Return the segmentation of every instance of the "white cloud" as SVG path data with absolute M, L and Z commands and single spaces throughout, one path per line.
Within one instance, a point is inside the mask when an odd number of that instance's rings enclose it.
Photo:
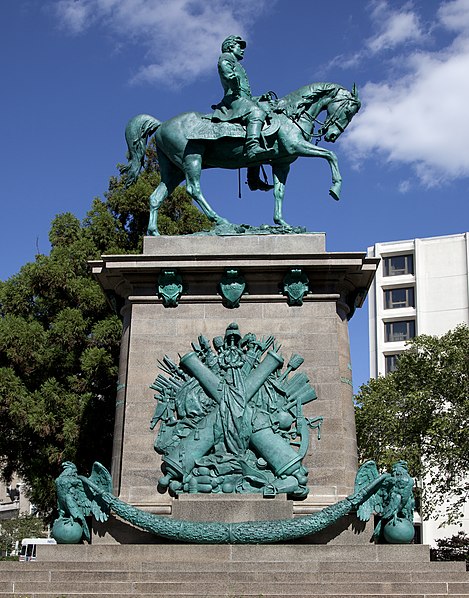
M 466 0 L 453 0 L 452 2 L 448 2 L 439 8 L 438 15 L 442 24 L 449 29 L 457 31 L 464 31 L 469 25 L 469 2 Z
M 72 0 L 59 0 L 56 7 L 57 13 L 60 17 L 62 23 L 64 27 L 69 29 L 72 33 L 79 33 L 85 29 L 89 25 L 91 20 L 90 7 L 86 2 L 76 2 Z
M 374 54 L 386 49 L 391 49 L 403 43 L 419 41 L 423 36 L 418 15 L 409 8 L 405 7 L 399 11 L 391 10 L 386 2 L 379 2 L 372 13 L 373 24 L 378 28 L 378 33 L 368 40 L 366 44 L 370 51 Z
M 398 186 L 398 190 L 401 194 L 405 194 L 409 192 L 409 191 L 412 187 L 411 181 L 407 180 L 404 180 L 400 182 Z
M 469 176 L 469 113 L 468 107 L 469 87 L 469 0 L 451 0 L 440 7 L 437 24 L 456 33 L 450 45 L 437 51 L 426 51 L 414 52 L 402 59 L 402 64 L 406 69 L 406 74 L 397 79 L 366 84 L 360 91 L 363 101 L 363 108 L 352 124 L 350 130 L 342 142 L 356 160 L 379 154 L 391 162 L 412 164 L 417 177 L 424 185 L 431 186 L 456 178 Z
M 336 56 L 325 65 L 319 68 L 319 72 L 325 73 L 334 68 L 348 70 L 355 67 L 368 57 L 378 55 L 387 50 L 395 49 L 401 45 L 416 44 L 424 38 L 425 34 L 421 26 L 419 17 L 411 8 L 412 4 L 406 4 L 399 10 L 391 7 L 387 0 L 369 0 L 369 12 L 372 28 L 376 33 L 371 37 L 365 40 L 362 48 L 350 55 L 341 54 Z
M 254 3 L 250 0 L 58 0 L 55 5 L 57 15 L 64 28 L 75 34 L 84 33 L 90 26 L 98 24 L 112 30 L 119 36 L 118 42 L 131 41 L 141 45 L 148 62 L 139 68 L 134 77 L 134 81 L 159 82 L 171 85 L 180 85 L 194 80 L 212 69 L 220 50 L 220 43 L 227 35 L 234 34 L 246 37 L 249 25 L 257 18 L 268 5 L 267 0 L 258 0 Z

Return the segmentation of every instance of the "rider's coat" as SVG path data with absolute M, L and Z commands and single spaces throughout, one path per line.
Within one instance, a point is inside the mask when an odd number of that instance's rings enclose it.
M 213 120 L 224 121 L 243 120 L 254 111 L 262 110 L 252 96 L 249 81 L 246 72 L 244 68 L 233 54 L 229 52 L 221 53 L 218 62 L 218 70 L 220 78 L 224 91 L 224 96 L 222 100 L 215 108 L 212 118 Z

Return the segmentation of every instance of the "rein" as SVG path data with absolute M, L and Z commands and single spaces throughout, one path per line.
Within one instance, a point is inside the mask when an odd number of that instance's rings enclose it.
M 339 118 L 337 115 L 348 102 L 353 102 L 353 99 L 344 98 L 341 100 L 334 100 L 339 103 L 333 114 L 326 119 L 324 126 L 326 130 L 333 125 L 337 126 L 340 130 L 342 132 L 346 129 L 338 122 Z
M 299 117 L 296 115 L 291 115 L 287 113 L 286 109 L 282 109 L 277 111 L 278 114 L 283 114 L 287 118 L 300 129 L 305 140 L 309 141 L 313 138 L 317 138 L 316 145 L 317 145 L 325 133 L 323 132 L 319 134 L 314 133 L 314 124 L 316 123 L 324 127 L 324 123 L 320 121 L 316 118 L 309 115 L 306 111 L 301 114 L 300 118 L 306 116 L 311 123 L 312 121 L 312 131 L 309 133 L 300 125 L 297 119 Z
M 328 116 L 324 122 L 320 121 L 317 117 L 313 117 L 305 110 L 299 115 L 289 115 L 284 108 L 280 112 L 286 116 L 293 123 L 299 128 L 302 133 L 304 138 L 309 142 L 312 138 L 316 138 L 316 146 L 333 124 L 342 132 L 346 129 L 338 122 L 341 115 L 343 107 L 350 102 L 354 102 L 353 98 L 344 98 L 340 100 L 332 100 L 338 104 L 332 115 Z M 304 116 L 312 123 L 312 130 L 309 134 L 299 123 L 299 120 Z M 314 133 L 314 127 L 316 123 L 321 126 L 319 133 Z
M 306 110 L 300 117 L 306 116 L 306 117 L 312 124 L 312 131 L 308 134 L 294 117 L 289 117 L 292 121 L 300 130 L 307 141 L 311 141 L 311 138 L 316 138 L 315 145 L 318 145 L 326 131 L 325 124 L 316 117 L 312 117 Z M 320 131 L 323 131 L 316 134 L 314 131 L 315 124 L 319 124 L 321 127 Z

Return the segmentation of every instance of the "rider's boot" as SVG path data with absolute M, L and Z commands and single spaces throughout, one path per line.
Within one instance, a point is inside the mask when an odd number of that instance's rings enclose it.
M 249 159 L 260 159 L 267 158 L 272 155 L 272 151 L 261 148 L 260 143 L 260 137 L 261 131 L 264 121 L 264 119 L 256 117 L 251 120 L 247 123 L 247 134 L 245 146 L 245 153 Z
M 251 191 L 259 190 L 263 191 L 267 191 L 272 190 L 274 186 L 267 183 L 260 178 L 260 166 L 253 166 L 247 168 L 247 180 L 248 186 Z

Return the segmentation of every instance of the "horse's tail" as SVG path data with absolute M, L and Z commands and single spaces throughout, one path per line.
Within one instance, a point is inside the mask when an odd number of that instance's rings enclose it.
M 128 150 L 127 156 L 128 160 L 128 164 L 119 168 L 122 175 L 127 175 L 126 186 L 129 186 L 135 183 L 143 166 L 147 140 L 157 129 L 162 123 L 152 116 L 145 114 L 141 114 L 132 118 L 128 123 L 126 127 L 125 134 Z

